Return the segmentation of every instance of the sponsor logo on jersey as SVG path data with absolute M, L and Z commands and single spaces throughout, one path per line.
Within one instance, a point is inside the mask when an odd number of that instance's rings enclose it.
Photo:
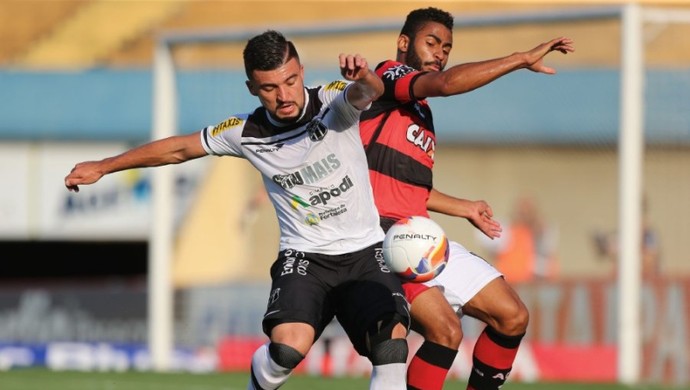
M 308 225 L 313 226 L 319 224 L 321 220 L 319 216 L 312 212 L 308 212 L 305 218 L 305 221 Z
M 226 120 L 215 126 L 211 132 L 211 136 L 215 137 L 227 130 L 233 127 L 240 125 L 243 121 L 242 119 L 235 117 L 231 117 Z
M 323 189 L 315 195 L 309 198 L 309 202 L 312 206 L 321 205 L 327 205 L 331 199 L 339 197 L 353 187 L 353 183 L 349 176 L 345 176 L 340 184 L 336 186 L 329 188 L 325 188 Z
M 353 187 L 354 185 L 349 176 L 345 176 L 339 185 L 334 185 L 329 188 L 322 188 L 312 192 L 313 196 L 310 197 L 308 201 L 306 201 L 302 198 L 298 196 L 293 196 L 290 202 L 293 209 L 299 209 L 299 207 L 307 208 L 311 206 L 322 205 L 327 205 L 330 200 L 338 197 Z
M 391 80 L 395 80 L 415 71 L 415 69 L 406 65 L 400 64 L 393 67 L 387 69 L 383 74 L 383 79 Z
M 332 199 L 340 196 L 354 186 L 349 176 L 345 176 L 340 184 L 332 186 L 329 188 L 322 188 L 311 192 L 313 196 L 306 200 L 298 196 L 293 196 L 290 202 L 291 207 L 296 210 L 303 209 L 307 209 L 313 206 L 321 205 L 326 206 Z M 343 204 L 321 211 L 317 214 L 309 210 L 305 217 L 305 224 L 312 226 L 317 225 L 322 221 L 342 214 L 348 211 L 347 207 Z
M 286 189 L 290 189 L 298 185 L 311 184 L 315 183 L 329 176 L 337 170 L 341 164 L 335 154 L 329 154 L 327 157 L 317 161 L 295 172 L 289 174 L 272 176 L 272 179 L 275 183 Z
M 318 225 L 321 221 L 329 218 L 334 217 L 347 212 L 347 207 L 344 205 L 340 205 L 335 208 L 329 209 L 322 211 L 317 214 L 311 211 L 307 212 L 304 220 L 307 225 L 312 226 Z M 300 198 L 292 200 L 291 205 L 294 209 L 298 209 L 300 205 L 304 208 L 307 208 L 311 206 L 311 204 L 305 201 Z
M 264 153 L 270 153 L 275 152 L 281 149 L 284 145 L 284 143 L 281 143 L 277 144 L 265 147 L 261 147 L 255 151 L 259 154 Z
M 340 205 L 334 208 L 328 209 L 325 211 L 319 212 L 318 216 L 320 220 L 325 220 L 329 218 L 337 216 L 347 212 L 347 207 L 343 204 Z
M 333 90 L 343 91 L 347 85 L 348 84 L 342 81 L 333 81 L 324 87 L 324 91 L 328 91 Z
M 428 132 L 415 123 L 411 123 L 408 127 L 406 135 L 406 139 L 411 143 L 423 151 L 432 159 L 434 158 L 435 148 L 435 139 L 431 136 L 431 132 Z
M 347 174 L 339 184 L 316 189 L 310 192 L 310 197 L 306 200 L 300 196 L 294 195 L 290 200 L 290 206 L 295 210 L 308 209 L 312 206 L 326 206 L 332 199 L 340 196 L 355 185 Z M 323 220 L 343 214 L 348 210 L 344 203 L 335 207 L 316 212 L 308 210 L 304 219 L 305 223 L 310 226 L 318 225 Z M 295 185 L 295 178 L 303 178 L 299 173 L 288 175 L 282 175 L 283 181 L 278 183 L 282 185 L 288 183 L 293 186 Z

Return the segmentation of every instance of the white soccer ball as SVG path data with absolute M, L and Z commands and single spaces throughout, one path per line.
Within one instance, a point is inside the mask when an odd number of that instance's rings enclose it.
M 439 275 L 445 267 L 448 261 L 449 245 L 447 237 L 442 227 L 429 218 L 418 216 L 413 216 L 397 221 L 387 232 L 383 242 L 383 256 L 388 267 L 396 274 L 405 281 L 419 283 L 428 281 Z

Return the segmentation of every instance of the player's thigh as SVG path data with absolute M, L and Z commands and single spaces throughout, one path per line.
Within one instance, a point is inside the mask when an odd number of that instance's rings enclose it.
M 324 267 L 318 255 L 290 250 L 281 252 L 271 268 L 272 285 L 263 322 L 264 332 L 271 338 L 275 326 L 288 323 L 305 323 L 314 329 L 314 339 L 318 338 L 325 327 L 333 318 L 335 310 L 331 297 L 331 289 L 329 280 L 338 277 L 332 272 L 330 267 Z
M 502 274 L 482 258 L 470 252 L 457 242 L 450 242 L 449 249 L 449 259 L 445 269 L 435 278 L 423 284 L 431 287 L 436 286 L 440 288 L 449 303 L 457 313 L 464 312 L 464 306 L 471 300 L 485 287 L 495 280 L 501 278 Z
M 410 305 L 410 312 L 412 320 L 412 329 L 424 336 L 425 339 L 445 346 L 457 348 L 462 338 L 461 324 L 458 315 L 448 302 L 439 288 L 432 287 L 417 295 Z
M 337 318 L 360 354 L 366 355 L 366 335 L 374 330 L 380 322 L 401 323 L 406 330 L 409 325 L 409 314 L 407 302 L 404 297 L 400 280 L 386 268 L 382 267 L 380 246 L 357 253 L 359 257 L 356 274 L 350 275 L 349 280 L 337 287 Z
M 527 325 L 528 317 L 527 309 L 517 293 L 503 278 L 498 278 L 493 280 L 479 291 L 462 309 L 464 313 L 482 321 L 505 334 L 518 334 L 524 332 Z

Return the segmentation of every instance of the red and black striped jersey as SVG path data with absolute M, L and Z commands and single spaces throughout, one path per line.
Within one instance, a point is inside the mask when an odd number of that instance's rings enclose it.
M 384 94 L 366 111 L 361 114 L 360 133 L 367 155 L 371 182 L 374 192 L 376 205 L 382 218 L 398 219 L 413 215 L 428 216 L 426 204 L 432 185 L 432 173 L 436 140 L 431 111 L 425 98 L 420 99 L 414 96 L 412 86 L 418 76 L 424 73 L 401 63 L 390 60 L 377 65 L 376 72 L 383 80 L 385 88 Z

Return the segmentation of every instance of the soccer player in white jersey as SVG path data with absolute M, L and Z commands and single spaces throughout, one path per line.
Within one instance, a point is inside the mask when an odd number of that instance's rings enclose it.
M 399 279 L 386 268 L 382 258 L 381 243 L 384 235 L 373 199 L 367 164 L 359 133 L 359 115 L 384 91 L 382 82 L 359 55 L 340 55 L 340 70 L 346 81 L 336 81 L 324 86 L 305 88 L 303 68 L 294 45 L 278 32 L 269 31 L 251 38 L 243 51 L 248 91 L 260 100 L 261 106 L 251 113 L 233 116 L 221 123 L 191 134 L 176 136 L 154 141 L 100 161 L 78 163 L 64 179 L 68 190 L 79 191 L 79 185 L 93 184 L 106 174 L 129 169 L 174 164 L 209 155 L 245 158 L 259 171 L 278 218 L 280 230 L 280 251 L 271 269 L 272 287 L 262 327 L 271 340 L 256 350 L 252 359 L 249 389 L 276 389 L 282 385 L 334 317 L 338 319 L 358 352 L 369 359 L 373 366 L 369 389 L 406 389 L 405 380 L 409 315 Z

